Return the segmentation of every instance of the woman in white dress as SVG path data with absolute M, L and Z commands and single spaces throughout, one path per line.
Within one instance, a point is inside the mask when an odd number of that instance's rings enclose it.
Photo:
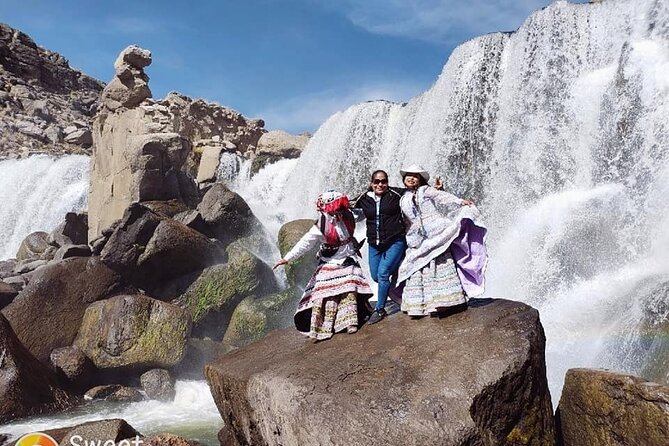
M 411 316 L 423 316 L 436 313 L 457 306 L 464 306 L 469 298 L 484 293 L 484 276 L 487 259 L 485 244 L 486 227 L 481 220 L 480 214 L 471 201 L 462 199 L 442 190 L 438 190 L 428 186 L 429 173 L 419 166 L 413 165 L 400 171 L 407 189 L 400 202 L 406 226 L 407 252 L 398 272 L 398 282 L 405 282 L 401 310 Z

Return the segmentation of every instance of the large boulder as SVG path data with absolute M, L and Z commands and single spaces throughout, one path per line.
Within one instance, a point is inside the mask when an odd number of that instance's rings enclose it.
M 226 257 L 219 244 L 196 231 L 177 221 L 160 216 L 141 204 L 133 204 L 127 209 L 121 222 L 117 226 L 102 250 L 100 257 L 104 263 L 127 278 L 134 284 L 148 291 L 152 291 L 158 287 L 165 287 L 165 283 L 169 282 L 189 273 L 200 270 Z
M 175 305 L 156 300 L 144 295 L 120 295 L 109 299 L 91 304 L 87 309 L 77 336 L 75 343 L 91 360 L 98 369 L 140 371 L 155 368 L 169 368 L 179 363 L 183 358 L 186 351 L 186 344 L 191 331 L 191 318 L 187 312 Z
M 170 401 L 174 399 L 175 393 L 175 389 L 174 382 L 168 370 L 162 369 L 152 369 L 142 374 L 140 380 L 142 387 L 148 398 L 166 401 Z
M 121 107 L 128 108 L 133 108 L 137 106 L 147 99 L 151 97 L 151 92 L 148 85 L 148 78 L 143 69 L 151 63 L 151 53 L 147 50 L 132 45 L 122 50 L 114 64 L 115 72 L 115 76 L 112 80 L 104 89 L 102 93 L 102 102 L 105 108 L 113 111 Z
M 304 288 L 310 279 L 318 264 L 317 254 L 319 247 L 317 246 L 300 258 L 285 265 L 285 271 L 288 282 L 292 286 Z M 301 219 L 289 222 L 283 225 L 280 229 L 278 235 L 278 244 L 281 256 L 284 256 L 300 239 L 305 233 L 309 231 L 314 224 L 314 220 L 306 219 Z
M 669 387 L 650 382 L 637 377 L 603 370 L 581 369 L 569 369 L 566 375 L 558 411 L 558 421 L 563 446 L 620 445 L 633 445 L 656 446 L 669 444 Z
M 197 210 L 201 216 L 204 224 L 199 230 L 204 233 L 219 240 L 224 244 L 228 244 L 234 240 L 252 235 L 263 230 L 261 224 L 242 197 L 236 193 L 231 191 L 223 183 L 216 183 L 206 192 L 197 208 Z
M 198 337 L 209 337 L 216 340 L 222 340 L 233 312 L 238 303 L 247 296 L 254 294 L 258 295 L 271 292 L 277 289 L 276 281 L 270 267 L 245 249 L 235 243 L 229 246 L 227 250 L 229 259 L 227 263 L 212 266 L 206 269 L 202 273 L 176 302 L 182 307 L 189 311 L 193 318 L 193 334 Z
M 0 314 L 0 422 L 4 422 L 21 417 L 69 408 L 78 402 L 78 399 L 63 389 L 54 373 L 36 359 L 20 342 L 15 335 L 8 321 Z
M 468 310 L 445 318 L 411 319 L 402 314 L 390 315 L 384 323 L 363 327 L 356 335 L 338 335 L 326 342 L 312 343 L 292 329 L 280 331 L 244 348 L 231 352 L 205 368 L 205 374 L 218 408 L 227 425 L 219 434 L 220 443 L 234 445 L 327 444 L 440 445 L 554 445 L 554 433 L 551 401 L 546 379 L 544 351 L 545 339 L 538 312 L 525 304 L 497 299 L 476 299 Z
M 87 307 L 91 303 L 110 296 L 124 288 L 123 282 L 120 276 L 102 263 L 98 257 L 89 258 L 73 257 L 60 262 L 48 265 L 36 271 L 28 284 L 14 300 L 11 304 L 4 308 L 2 312 L 14 329 L 18 338 L 28 350 L 40 360 L 48 364 L 50 352 L 56 348 L 70 346 L 74 340 Z

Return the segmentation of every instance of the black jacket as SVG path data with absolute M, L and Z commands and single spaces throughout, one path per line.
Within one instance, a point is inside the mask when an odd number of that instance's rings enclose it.
M 365 192 L 354 200 L 353 206 L 362 210 L 366 218 L 368 244 L 378 247 L 383 247 L 397 240 L 405 235 L 405 228 L 400 207 L 400 198 L 407 189 L 401 188 L 389 187 L 387 192 L 381 197 L 379 210 L 380 216 L 379 233 L 377 238 L 376 221 L 376 201 Z

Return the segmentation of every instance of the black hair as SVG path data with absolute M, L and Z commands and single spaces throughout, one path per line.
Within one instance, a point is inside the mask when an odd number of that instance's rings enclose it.
M 386 171 L 381 169 L 378 169 L 371 173 L 370 183 L 372 183 L 374 179 L 374 176 L 380 173 L 383 173 L 385 176 L 386 180 L 388 180 L 388 175 Z M 372 191 L 373 190 L 371 186 L 371 184 L 368 188 L 368 191 Z
M 378 169 L 373 172 L 370 179 L 370 182 L 374 180 L 374 176 L 378 174 L 378 173 L 382 173 L 385 175 L 386 179 L 388 179 L 388 175 L 386 171 L 381 169 Z

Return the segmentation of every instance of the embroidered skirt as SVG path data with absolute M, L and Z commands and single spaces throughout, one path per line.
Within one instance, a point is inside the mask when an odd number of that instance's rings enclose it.
M 307 285 L 294 316 L 294 320 L 297 330 L 312 338 L 319 340 L 328 339 L 335 333 L 343 331 L 350 327 L 359 326 L 370 311 L 366 300 L 372 296 L 372 291 L 359 265 L 355 264 L 346 266 L 329 263 L 325 263 L 318 266 Z
M 427 265 L 409 277 L 406 282 L 402 298 L 401 310 L 411 316 L 422 316 L 437 312 L 442 309 L 466 303 L 467 299 L 458 276 L 450 250 L 447 251 L 433 260 Z

